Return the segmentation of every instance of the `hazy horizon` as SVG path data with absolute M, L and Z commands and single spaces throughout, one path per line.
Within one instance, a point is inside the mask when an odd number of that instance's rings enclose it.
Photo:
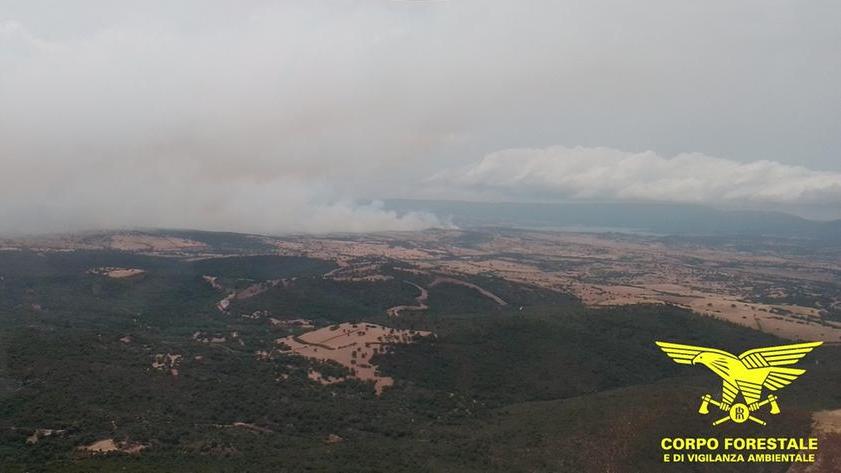
M 536 2 L 526 7 L 505 2 L 445 1 L 303 2 L 153 1 L 127 6 L 105 1 L 0 1 L 0 233 L 29 233 L 136 227 L 173 227 L 262 233 L 409 230 L 447 225 L 435 216 L 420 213 L 396 214 L 371 201 L 399 198 L 529 202 L 581 201 L 686 203 L 725 209 L 779 210 L 811 218 L 841 218 L 841 54 L 841 7 L 835 2 L 698 2 L 657 0 L 641 10 L 632 2 L 615 0 L 601 3 Z

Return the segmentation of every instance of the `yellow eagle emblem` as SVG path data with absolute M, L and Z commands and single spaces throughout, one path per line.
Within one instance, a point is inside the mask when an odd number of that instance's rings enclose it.
M 751 414 L 763 406 L 770 405 L 770 414 L 780 414 L 777 396 L 770 394 L 762 401 L 762 393 L 764 388 L 770 391 L 777 391 L 789 385 L 807 370 L 787 367 L 794 364 L 823 342 L 814 342 L 768 347 L 749 350 L 738 356 L 718 349 L 657 341 L 656 345 L 678 364 L 691 365 L 702 364 L 723 379 L 721 401 L 716 400 L 709 394 L 702 396 L 699 413 L 708 415 L 710 403 L 729 414 L 714 422 L 714 426 L 730 420 L 740 424 L 749 420 L 765 426 L 764 422 Z M 745 403 L 737 402 L 737 398 L 740 393 Z

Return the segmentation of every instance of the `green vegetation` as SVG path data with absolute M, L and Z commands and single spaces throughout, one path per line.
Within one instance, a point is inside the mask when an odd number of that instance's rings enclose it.
M 192 263 L 192 267 L 197 274 L 220 276 L 230 279 L 240 279 L 269 280 L 283 278 L 309 276 L 318 276 L 336 267 L 334 264 L 325 261 L 299 257 L 281 256 L 263 256 L 249 256 L 216 258 L 199 260 Z
M 659 339 L 738 350 L 783 342 L 767 335 L 664 306 L 637 306 L 606 310 L 586 310 L 571 297 L 482 276 L 468 280 L 510 302 L 501 307 L 471 288 L 443 283 L 430 289 L 429 310 L 387 319 L 385 309 L 396 304 L 413 304 L 418 289 L 403 282 L 407 275 L 394 270 L 395 280 L 372 282 L 337 282 L 320 277 L 335 266 L 320 260 L 274 256 L 227 257 L 193 262 L 117 252 L 80 252 L 64 253 L 0 252 L 0 472 L 342 471 L 450 471 L 483 472 L 550 471 L 606 471 L 621 464 L 628 471 L 660 471 L 658 440 L 661 436 L 709 432 L 708 420 L 695 414 L 699 392 L 717 393 L 721 385 L 702 371 L 674 365 L 652 343 Z M 323 387 L 306 378 L 311 361 L 277 353 L 269 360 L 259 361 L 256 352 L 273 348 L 275 340 L 297 330 L 273 326 L 264 315 L 241 317 L 262 310 L 279 319 L 310 318 L 322 325 L 344 321 L 368 321 L 404 328 L 430 330 L 438 334 L 374 358 L 383 373 L 394 378 L 396 385 L 377 398 L 370 383 L 352 381 Z M 839 347 L 825 347 L 809 357 L 809 373 L 785 391 L 783 411 L 767 432 L 801 436 L 808 431 L 810 410 L 841 406 L 841 370 L 832 361 L 841 355 Z M 201 278 L 208 273 L 238 284 L 283 278 L 295 280 L 234 304 L 227 314 L 215 309 L 221 294 Z M 138 456 L 121 453 L 89 456 L 76 448 L 106 438 L 148 445 Z M 102 266 L 142 268 L 145 275 L 119 280 L 86 273 L 88 269 Z M 785 471 L 786 465 L 745 467 L 699 466 L 696 471 Z M 151 366 L 157 355 L 180 354 L 177 365 L 158 370 Z M 65 430 L 27 445 L 27 438 L 38 428 Z M 226 339 L 219 343 L 204 343 L 193 338 L 195 332 Z M 345 375 L 344 368 L 319 366 L 324 374 Z M 724 426 L 720 435 L 737 433 L 734 426 Z M 432 276 L 409 279 L 427 285 Z
M 258 296 L 237 302 L 235 309 L 247 313 L 255 310 L 266 309 L 283 318 L 295 318 L 324 319 L 337 322 L 370 319 L 384 320 L 387 309 L 395 305 L 413 303 L 418 290 L 397 280 L 370 282 L 338 282 L 317 277 L 297 279 L 290 287 L 277 286 Z

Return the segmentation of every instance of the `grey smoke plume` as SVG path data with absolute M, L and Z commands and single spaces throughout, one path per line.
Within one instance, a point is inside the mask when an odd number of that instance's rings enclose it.
M 743 2 L 678 0 L 581 2 L 482 2 L 306 1 L 151 0 L 142 2 L 31 0 L 0 0 L 0 231 L 44 231 L 123 226 L 171 226 L 267 232 L 414 229 L 443 224 L 431 215 L 398 215 L 358 202 L 387 197 L 445 197 L 471 193 L 479 184 L 513 192 L 531 188 L 545 194 L 724 201 L 834 202 L 833 176 L 841 170 L 841 54 L 841 5 L 831 0 L 801 2 L 750 0 Z M 677 156 L 688 150 L 722 158 L 651 159 L 665 188 L 660 195 L 640 194 L 651 178 L 624 167 L 630 178 L 613 178 L 621 193 L 578 175 L 577 182 L 543 181 L 523 167 L 531 158 L 487 158 L 471 177 L 452 174 L 446 188 L 431 188 L 426 177 L 462 167 L 499 150 L 527 148 L 545 149 L 557 143 L 596 149 L 655 150 L 658 156 Z M 692 174 L 720 174 L 733 167 L 752 191 L 721 200 L 719 191 L 734 188 L 733 176 L 726 176 L 717 191 L 705 193 L 690 179 L 681 180 L 675 165 L 696 165 Z M 575 159 L 554 157 L 539 165 L 548 171 L 599 169 L 598 157 L 580 152 Z M 516 183 L 485 169 L 495 161 L 500 172 L 524 177 Z

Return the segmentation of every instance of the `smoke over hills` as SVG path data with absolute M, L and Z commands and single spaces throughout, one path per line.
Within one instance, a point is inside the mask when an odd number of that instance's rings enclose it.
M 739 207 L 801 206 L 840 209 L 841 93 L 839 10 L 829 2 L 809 2 L 792 9 L 783 2 L 680 2 L 659 0 L 643 11 L 626 2 L 589 3 L 535 2 L 529 9 L 511 2 L 309 2 L 151 1 L 131 6 L 92 0 L 69 6 L 64 2 L 4 2 L 0 11 L 0 233 L 123 227 L 183 227 L 270 233 L 417 229 L 448 224 L 427 213 L 401 214 L 358 202 L 397 197 L 520 201 L 564 199 L 687 202 Z

